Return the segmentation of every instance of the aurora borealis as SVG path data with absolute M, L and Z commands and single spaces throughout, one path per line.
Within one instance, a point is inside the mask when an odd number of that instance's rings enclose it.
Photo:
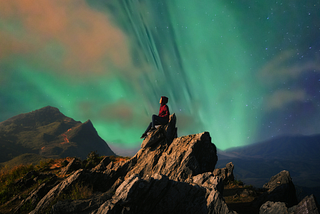
M 310 135 L 319 133 L 318 127 L 320 116 L 320 1 L 313 0 L 305 2 L 297 0 L 291 1 L 193 1 L 171 0 L 156 1 L 118 0 L 57 0 L 53 1 L 17 0 L 0 0 L 0 122 L 15 115 L 28 112 L 50 105 L 58 108 L 64 114 L 82 122 L 90 119 L 101 137 L 119 154 L 140 146 L 140 136 L 150 121 L 151 115 L 158 113 L 160 96 L 168 95 L 170 112 L 177 115 L 178 136 L 209 131 L 213 142 L 220 149 L 244 145 L 281 135 Z

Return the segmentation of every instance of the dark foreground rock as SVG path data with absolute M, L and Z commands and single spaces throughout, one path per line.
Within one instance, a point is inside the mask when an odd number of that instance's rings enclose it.
M 253 202 L 253 206 L 259 207 L 263 204 L 268 201 L 277 202 L 284 202 L 286 206 L 287 207 L 291 207 L 297 204 L 298 202 L 295 187 L 293 183 L 289 172 L 285 170 L 284 170 L 279 173 L 271 178 L 269 182 L 262 186 L 265 190 L 266 188 L 266 192 L 263 194 Z
M 223 178 L 223 182 L 226 184 L 230 182 L 234 181 L 234 173 L 233 175 L 234 166 L 232 162 L 226 164 L 226 167 L 219 169 L 219 168 L 214 170 L 213 173 L 214 175 L 219 176 Z
M 166 213 L 184 213 L 189 214 L 197 213 L 201 214 L 214 213 L 235 213 L 228 208 L 216 186 L 222 184 L 220 177 L 212 177 L 209 187 L 201 186 L 201 182 L 195 183 L 180 182 L 171 180 L 166 176 L 156 174 L 151 177 L 143 179 L 139 175 L 135 174 L 124 181 L 116 190 L 112 197 L 106 194 L 95 199 L 59 202 L 52 207 L 51 213 L 55 214 L 66 213 L 93 213 L 98 214 L 137 213 L 142 214 L 153 213 L 157 214 Z M 208 177 L 206 176 L 199 176 L 194 180 L 198 182 L 200 177 Z M 106 199 L 102 205 L 101 201 L 102 196 Z M 97 209 L 97 204 L 101 204 L 101 205 Z M 95 207 L 94 211 L 91 207 Z M 88 206 L 90 204 L 93 206 Z
M 259 214 L 309 214 L 319 214 L 319 209 L 315 199 L 313 195 L 309 195 L 311 196 L 306 196 L 303 200 L 299 202 L 299 204 L 292 207 L 288 208 L 284 202 L 276 202 L 268 201 L 261 206 Z
M 259 214 L 283 214 L 288 213 L 288 210 L 285 203 L 283 202 L 276 202 L 268 201 L 264 203 L 260 208 Z
M 122 183 L 116 191 L 112 199 L 105 202 L 94 214 L 125 213 L 138 213 L 143 214 L 152 213 L 156 214 L 167 213 L 187 214 L 202 213 L 232 213 L 224 202 L 219 192 L 213 187 L 211 191 L 198 185 L 170 180 L 168 177 L 156 174 L 146 180 L 137 175 L 133 175 Z

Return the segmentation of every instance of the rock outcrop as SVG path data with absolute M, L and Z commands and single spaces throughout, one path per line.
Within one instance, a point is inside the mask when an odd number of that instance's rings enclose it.
M 315 199 L 313 195 L 309 195 L 311 196 L 306 196 L 304 199 L 299 202 L 299 204 L 292 207 L 288 208 L 284 202 L 276 202 L 268 201 L 263 204 L 260 208 L 259 214 L 319 214 L 319 209 Z
M 296 191 L 289 172 L 285 170 L 284 170 L 279 173 L 271 178 L 269 182 L 262 186 L 264 187 L 267 191 L 254 201 L 253 205 L 259 207 L 263 204 L 268 201 L 277 202 L 284 202 L 286 206 L 287 207 L 291 207 L 297 204 L 298 202 L 296 195 Z
M 267 201 L 260 207 L 259 214 L 283 214 L 288 213 L 288 210 L 285 203 L 283 202 L 277 202 Z
M 135 174 L 128 178 L 119 186 L 111 200 L 106 201 L 97 211 L 96 214 L 119 213 L 139 213 L 143 214 L 152 213 L 158 214 L 165 213 L 184 213 L 189 214 L 200 213 L 232 213 L 225 204 L 221 196 L 213 186 L 212 191 L 197 185 L 181 182 L 174 181 L 163 175 L 155 174 L 151 177 L 147 179 L 142 179 L 139 175 Z
M 226 164 L 226 167 L 220 169 L 220 168 L 215 169 L 213 172 L 213 173 L 215 176 L 219 176 L 222 177 L 224 183 L 226 184 L 230 182 L 234 181 L 234 173 L 233 175 L 234 166 L 232 162 Z
M 150 147 L 155 144 L 156 144 L 160 141 L 166 140 L 168 142 L 166 143 L 171 143 L 173 139 L 177 137 L 176 118 L 175 114 L 173 114 L 169 116 L 169 120 L 167 124 L 158 126 L 156 130 L 148 132 L 147 134 L 148 134 L 146 138 L 143 141 L 141 145 L 141 148 Z
M 142 143 L 142 147 L 135 156 L 125 162 L 116 163 L 112 162 L 107 158 L 103 159 L 98 165 L 89 171 L 80 169 L 50 190 L 39 202 L 32 213 L 36 213 L 40 212 L 71 186 L 75 183 L 82 183 L 90 181 L 95 193 L 91 198 L 83 200 L 73 200 L 61 201 L 55 204 L 52 208 L 51 213 L 93 213 L 97 214 L 102 213 L 172 213 L 198 213 L 202 214 L 213 213 L 236 213 L 228 208 L 222 196 L 223 188 L 223 178 L 213 174 L 217 160 L 216 146 L 211 142 L 211 138 L 208 132 L 175 138 L 176 129 L 175 124 L 176 120 L 175 115 L 170 115 L 170 120 L 167 125 L 158 127 L 156 130 L 152 131 Z
M 315 214 L 319 214 L 319 207 L 316 201 L 314 196 L 312 195 L 308 196 L 307 196 L 302 200 L 300 201 L 298 205 L 295 206 L 290 209 L 289 210 L 290 213 L 298 214 L 301 213 Z
M 73 158 L 68 164 L 67 166 L 62 169 L 60 173 L 61 175 L 65 175 L 75 171 L 81 168 L 81 164 L 80 160 L 76 159 L 78 158 Z

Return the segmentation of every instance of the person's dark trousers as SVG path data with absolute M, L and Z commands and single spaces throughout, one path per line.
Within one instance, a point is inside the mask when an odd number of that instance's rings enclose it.
M 156 115 L 153 115 L 152 117 L 152 121 L 147 128 L 145 132 L 146 134 L 151 128 L 151 127 L 155 128 L 155 125 L 163 125 L 167 124 L 169 120 L 167 119 L 169 118 L 160 117 Z

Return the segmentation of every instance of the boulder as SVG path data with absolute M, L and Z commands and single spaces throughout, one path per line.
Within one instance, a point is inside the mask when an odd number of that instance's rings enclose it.
M 300 201 L 298 205 L 294 206 L 291 208 L 289 208 L 289 213 L 292 214 L 308 213 L 309 214 L 319 214 L 319 207 L 314 196 L 315 195 L 309 195 L 311 196 L 307 196 L 302 200 Z
M 260 207 L 259 214 L 284 214 L 288 213 L 288 211 L 285 203 L 283 202 L 277 202 L 267 201 Z
M 213 172 L 214 175 L 217 176 L 222 177 L 224 183 L 226 184 L 230 182 L 234 181 L 234 173 L 233 175 L 234 166 L 232 162 L 230 162 L 226 164 L 226 167 L 219 169 L 215 169 Z
M 204 187 L 210 190 L 211 192 L 214 188 L 215 189 L 221 193 L 219 194 L 223 194 L 224 185 L 223 182 L 222 178 L 214 175 L 212 172 L 207 172 L 194 176 L 186 181 L 187 183 L 191 183 L 196 184 L 200 186 Z
M 306 196 L 303 200 L 299 202 L 299 204 L 292 207 L 288 208 L 284 202 L 276 202 L 268 201 L 261 206 L 259 214 L 305 214 L 303 213 L 310 214 L 319 214 L 319 211 L 318 206 L 315 199 L 313 195 L 309 195 L 311 196 Z
M 266 192 L 256 199 L 253 203 L 254 206 L 258 206 L 259 207 L 263 204 L 268 201 L 277 202 L 283 202 L 285 203 L 287 207 L 291 207 L 297 204 L 298 202 L 295 187 L 290 176 L 289 172 L 285 170 L 284 170 L 279 173 L 271 178 L 268 183 L 264 184 L 263 187 L 266 191 Z

